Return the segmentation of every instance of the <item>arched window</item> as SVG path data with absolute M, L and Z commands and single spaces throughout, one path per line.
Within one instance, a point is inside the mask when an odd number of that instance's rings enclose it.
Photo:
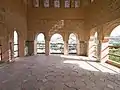
M 76 0 L 74 1 L 75 7 L 75 8 L 79 8 L 80 6 L 80 0 Z
M 65 8 L 70 8 L 70 0 L 65 0 Z
M 41 33 L 37 36 L 37 54 L 41 54 L 45 53 L 45 40 L 44 35 L 45 34 Z
M 94 2 L 94 0 L 89 0 L 92 2 L 90 3 Z
M 60 0 L 54 0 L 54 7 L 56 8 L 60 8 Z
M 44 0 L 44 6 L 45 8 L 49 8 L 50 6 L 50 1 L 48 0 Z
M 33 6 L 35 7 L 39 7 L 40 5 L 40 1 L 38 0 L 33 0 Z
M 64 45 L 63 38 L 60 34 L 55 34 L 51 37 L 50 44 L 50 53 L 57 54 L 63 54 Z
M 76 54 L 77 52 L 77 38 L 75 34 L 71 33 L 69 37 L 69 42 L 68 40 L 69 48 L 69 53 L 72 54 Z
M 18 41 L 19 43 L 18 38 L 18 34 L 15 30 L 14 33 L 14 57 L 18 57 L 19 55 L 18 51 L 19 53 L 19 45 Z

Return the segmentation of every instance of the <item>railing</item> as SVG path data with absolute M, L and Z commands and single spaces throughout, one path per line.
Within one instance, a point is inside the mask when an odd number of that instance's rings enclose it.
M 109 59 L 116 62 L 120 63 L 120 46 L 109 46 Z
M 69 50 L 69 54 L 76 54 L 77 52 L 77 46 L 76 48 L 77 44 L 68 44 Z
M 64 43 L 50 43 L 50 52 L 54 54 L 63 54 L 64 52 Z M 37 53 L 40 54 L 44 54 L 45 52 L 45 43 L 37 43 Z M 68 45 L 69 49 L 69 53 L 72 54 L 76 54 L 76 44 L 70 44 Z
M 54 54 L 54 53 L 57 54 L 63 54 L 64 52 L 64 43 L 50 43 L 50 52 Z
M 15 58 L 19 56 L 19 44 L 14 44 L 14 56 Z
M 44 54 L 45 52 L 45 43 L 37 43 L 37 54 Z

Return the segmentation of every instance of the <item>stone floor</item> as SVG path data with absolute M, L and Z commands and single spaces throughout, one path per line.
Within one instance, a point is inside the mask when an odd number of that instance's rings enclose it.
M 2 65 L 1 63 L 0 68 L 0 90 L 120 90 L 120 69 L 119 69 L 115 67 L 104 63 L 98 63 L 93 61 L 95 60 L 90 60 L 86 57 L 71 56 L 55 55 L 46 56 L 42 55 L 37 55 L 39 56 L 33 56 L 29 57 L 21 58 L 16 59 L 16 62 L 8 64 Z

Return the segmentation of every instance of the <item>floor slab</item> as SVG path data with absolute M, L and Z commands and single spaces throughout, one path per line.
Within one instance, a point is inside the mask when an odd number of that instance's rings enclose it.
M 33 56 L 21 58 L 16 59 L 16 62 L 4 65 L 3 67 L 1 64 L 0 69 L 0 90 L 120 90 L 120 69 L 110 65 L 103 63 L 94 62 L 93 60 L 90 60 L 86 57 L 78 56 L 74 56 L 54 55 L 47 56 L 41 55 L 35 55 L 37 56 Z

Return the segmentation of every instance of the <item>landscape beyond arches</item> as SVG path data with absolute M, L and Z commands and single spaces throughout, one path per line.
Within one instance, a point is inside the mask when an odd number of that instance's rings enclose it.
M 41 33 L 39 34 L 38 35 L 36 39 L 37 43 L 37 54 L 44 54 L 45 52 L 45 37 L 43 33 Z
M 50 40 L 50 53 L 53 54 L 63 54 L 64 52 L 64 44 L 62 35 L 61 35 L 57 33 L 55 34 L 53 34 Z
M 14 49 L 13 47 L 14 51 L 13 49 L 14 53 L 14 57 L 18 57 L 19 55 L 19 37 L 17 31 L 14 31 L 14 37 L 13 35 L 14 39 Z
M 69 54 L 76 54 L 77 52 L 77 38 L 76 34 L 72 33 L 69 35 L 68 47 L 69 49 Z

